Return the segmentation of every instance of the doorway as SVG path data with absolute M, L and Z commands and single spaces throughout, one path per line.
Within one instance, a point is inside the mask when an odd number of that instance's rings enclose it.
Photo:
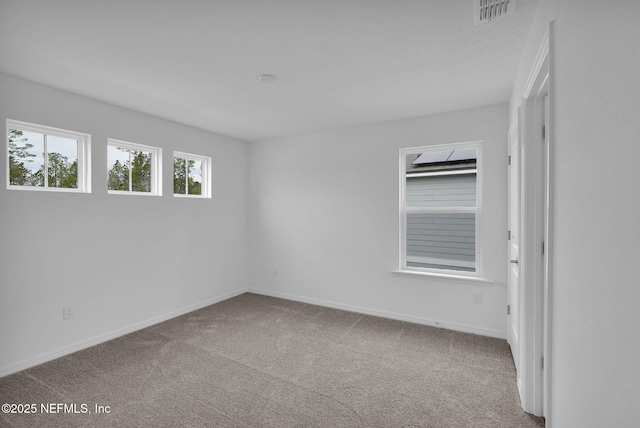
M 550 217 L 552 198 L 551 164 L 552 158 L 552 95 L 550 91 L 550 70 L 549 37 L 552 32 L 551 26 L 543 42 L 524 90 L 521 107 L 509 133 L 509 148 L 511 159 L 509 178 L 509 224 L 511 237 L 509 241 L 508 336 L 516 366 L 519 391 L 523 410 L 538 416 L 545 416 L 549 422 L 551 371 L 550 359 L 551 327 L 551 277 L 550 254 L 552 250 Z

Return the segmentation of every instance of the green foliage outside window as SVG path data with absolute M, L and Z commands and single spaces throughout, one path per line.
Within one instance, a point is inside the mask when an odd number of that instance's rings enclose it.
M 174 194 L 202 195 L 202 185 L 201 181 L 202 173 L 202 161 L 198 161 L 176 157 L 174 157 Z
M 139 151 L 123 148 L 116 149 L 129 154 L 129 159 L 122 162 L 116 160 L 108 171 L 108 190 L 144 192 L 151 192 L 151 168 L 152 154 L 148 152 Z
M 8 135 L 9 169 L 9 179 L 10 185 L 21 186 L 34 186 L 41 187 L 45 186 L 45 166 L 44 161 L 38 169 L 28 168 L 28 165 L 32 164 L 37 156 L 37 154 L 33 152 L 34 144 L 25 136 L 23 131 L 16 129 L 10 129 Z M 72 188 L 77 188 L 78 163 L 76 158 L 71 162 L 68 157 L 56 152 L 41 153 L 44 160 L 46 158 L 48 187 Z
M 186 160 L 182 158 L 174 158 L 174 193 L 179 194 L 186 194 Z

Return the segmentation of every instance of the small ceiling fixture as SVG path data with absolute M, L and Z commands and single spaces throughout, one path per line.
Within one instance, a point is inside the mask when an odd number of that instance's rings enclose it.
M 278 78 L 276 75 L 270 74 L 262 74 L 258 76 L 258 78 L 259 80 L 265 83 L 270 83 L 274 82 L 279 79 Z
M 505 15 L 510 15 L 514 13 L 516 8 L 517 0 L 474 0 L 474 23 L 477 25 L 490 22 L 495 19 Z

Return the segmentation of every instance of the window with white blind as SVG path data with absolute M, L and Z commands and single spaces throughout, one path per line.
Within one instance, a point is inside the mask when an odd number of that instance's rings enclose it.
M 400 222 L 401 228 L 400 269 L 406 271 L 417 271 L 470 276 L 481 276 L 480 247 L 479 243 L 480 195 L 479 177 L 480 169 L 480 144 L 476 142 L 411 148 L 401 150 L 401 197 Z

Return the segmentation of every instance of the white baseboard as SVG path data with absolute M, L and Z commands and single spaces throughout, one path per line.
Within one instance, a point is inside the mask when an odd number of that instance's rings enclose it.
M 0 367 L 0 377 L 8 375 L 55 359 L 130 333 L 234 297 L 247 292 L 338 309 L 386 318 L 443 328 L 457 331 L 502 339 L 506 339 L 505 332 L 497 330 L 409 315 L 323 300 L 274 291 L 251 288 L 245 288 L 221 295 L 198 303 L 121 328 L 61 347 L 15 363 Z
M 248 291 L 246 288 L 228 293 L 188 306 L 121 328 L 70 344 L 15 363 L 0 367 L 0 377 L 8 375 L 29 368 L 101 343 L 133 332 L 182 315 L 228 299 L 244 293 Z
M 387 311 L 340 303 L 324 300 L 306 297 L 275 291 L 252 288 L 248 288 L 247 292 L 274 297 L 322 306 L 354 312 L 386 318 L 442 328 L 496 338 L 502 339 L 506 339 L 506 332 L 498 330 L 433 319 L 409 315 Z

